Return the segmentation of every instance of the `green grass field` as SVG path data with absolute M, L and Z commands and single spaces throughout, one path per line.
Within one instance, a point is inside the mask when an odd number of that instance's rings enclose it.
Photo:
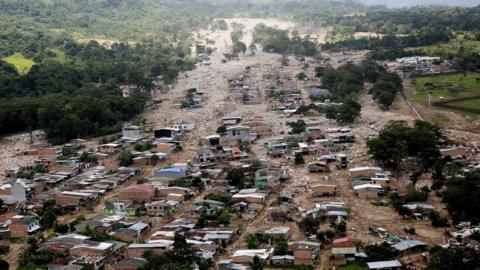
M 3 60 L 15 66 L 18 72 L 23 75 L 24 74 L 28 73 L 31 68 L 35 63 L 34 61 L 26 58 L 20 53 L 16 53 L 12 55 L 4 58 Z
M 410 47 L 405 50 L 419 50 L 429 55 L 435 55 L 454 54 L 458 52 L 460 47 L 463 45 L 465 49 L 476 52 L 480 52 L 480 41 L 470 40 L 465 40 L 462 35 L 457 37 L 457 38 L 445 43 L 433 45 L 420 47 Z
M 416 102 L 426 105 L 428 104 L 428 93 L 431 92 L 432 94 L 433 101 L 437 101 L 443 98 L 444 100 L 455 99 L 465 97 L 480 96 L 480 73 L 468 73 L 467 76 L 460 74 L 442 76 L 426 77 L 417 78 L 410 81 L 411 85 L 418 91 L 411 98 Z M 449 103 L 450 104 L 468 109 L 480 109 L 480 98 L 468 100 L 460 101 Z
M 345 266 L 342 266 L 338 269 L 341 270 L 363 270 L 367 268 L 366 263 L 360 262 L 352 262 L 354 263 L 349 263 L 349 264 Z
M 61 63 L 65 63 L 66 61 L 66 56 L 64 52 L 58 49 L 54 48 L 49 48 L 49 54 L 51 54 L 50 60 L 51 59 L 57 61 Z
M 453 102 L 449 103 L 449 104 L 460 107 L 465 108 L 480 109 L 480 98 L 475 98 L 477 99 L 472 99 L 468 100 Z

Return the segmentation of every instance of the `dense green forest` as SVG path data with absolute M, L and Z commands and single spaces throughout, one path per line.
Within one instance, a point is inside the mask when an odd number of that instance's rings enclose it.
M 25 75 L 19 75 L 14 66 L 0 60 L 0 129 L 2 134 L 41 128 L 45 130 L 49 139 L 53 142 L 58 143 L 79 137 L 91 135 L 100 135 L 116 131 L 120 128 L 121 122 L 130 119 L 142 111 L 149 93 L 155 88 L 154 80 L 160 76 L 168 83 L 175 79 L 180 71 L 194 68 L 194 60 L 189 58 L 189 49 L 151 42 L 128 45 L 123 43 L 115 44 L 110 48 L 101 47 L 96 41 L 81 45 L 66 37 L 54 38 L 47 36 L 35 40 L 22 37 L 17 40 L 25 46 L 16 47 L 14 41 L 2 44 L 4 52 L 12 52 L 17 49 L 26 55 L 35 59 L 37 64 Z M 120 85 L 127 85 L 131 87 L 130 95 L 124 96 Z M 57 54 L 63 54 L 60 62 Z
M 369 12 L 364 16 L 344 16 L 338 17 L 333 21 L 328 22 L 336 25 L 339 30 L 345 33 L 364 32 L 372 32 L 384 34 L 415 34 L 431 28 L 436 29 L 448 29 L 454 31 L 470 31 L 479 30 L 480 20 L 480 6 L 470 8 L 464 7 L 418 7 L 398 9 L 392 9 Z
M 281 17 L 312 25 L 332 25 L 344 32 L 367 31 L 379 31 L 388 35 L 375 39 L 349 39 L 335 43 L 325 44 L 324 49 L 395 49 L 449 41 L 454 35 L 454 31 L 477 31 L 480 18 L 479 8 L 443 8 L 387 10 L 383 6 L 369 7 L 366 16 L 367 7 L 353 0 L 247 0 L 89 0 L 85 1 L 63 0 L 54 1 L 14 0 L 0 1 L 0 129 L 2 134 L 43 128 L 52 142 L 60 142 L 80 136 L 101 135 L 118 129 L 121 122 L 129 119 L 141 112 L 151 90 L 155 88 L 154 80 L 160 76 L 168 83 L 174 80 L 180 71 L 194 68 L 194 60 L 189 57 L 189 49 L 181 44 L 190 36 L 191 30 L 209 25 L 213 18 L 224 16 Z M 254 34 L 255 41 L 261 44 L 266 51 L 313 56 L 318 52 L 315 44 L 298 36 L 289 37 L 284 31 L 259 25 Z M 352 85 L 337 85 L 344 78 L 328 80 L 333 72 L 326 70 L 326 84 L 339 99 L 346 99 L 344 88 L 349 89 L 348 93 L 357 93 L 359 89 L 351 89 Z M 384 89 L 393 85 L 389 83 L 378 83 L 372 91 L 375 99 L 387 109 L 393 94 Z M 110 49 L 93 42 L 82 44 L 77 41 L 82 37 L 95 37 L 123 41 L 114 44 Z M 461 58 L 457 63 L 467 71 L 478 67 L 478 56 Z M 131 86 L 130 96 L 124 96 L 121 86 Z M 246 45 L 239 43 L 239 51 L 244 51 Z M 340 73 L 332 76 L 344 76 L 341 68 Z
M 456 33 L 463 32 L 479 33 L 480 17 L 480 6 L 471 8 L 449 7 L 420 7 L 397 9 L 392 9 L 369 12 L 362 16 L 338 16 L 328 22 L 328 24 L 333 26 L 333 35 L 342 37 L 339 41 L 329 42 L 323 46 L 323 49 L 330 50 L 361 49 L 377 50 L 380 49 L 394 49 L 410 47 L 424 46 L 447 42 L 456 37 Z M 380 37 L 364 38 L 354 38 L 353 34 L 357 32 L 370 32 L 385 35 Z M 479 36 L 475 33 L 473 37 Z
M 102 37 L 106 38 L 139 40 L 149 37 L 167 37 L 174 40 L 178 37 L 184 39 L 190 35 L 191 30 L 208 24 L 208 15 L 213 11 L 211 5 L 202 1 L 190 0 L 89 0 L 82 1 L 62 0 L 49 1 L 24 0 L 5 0 L 0 2 L 0 15 L 2 19 L 1 28 L 10 25 L 23 29 L 58 31 L 65 31 L 91 37 Z
M 366 11 L 367 7 L 357 1 L 347 0 L 222 0 L 87 0 L 83 1 L 63 0 L 48 1 L 26 0 L 5 0 L 0 2 L 1 30 L 8 26 L 13 26 L 17 28 L 38 29 L 60 32 L 64 31 L 90 37 L 99 37 L 117 39 L 141 40 L 145 38 L 158 37 L 167 38 L 173 40 L 182 40 L 188 37 L 192 29 L 207 26 L 211 19 L 217 17 L 245 16 L 258 17 L 279 17 L 288 18 L 303 23 L 315 24 L 333 20 L 338 16 L 355 11 Z M 370 11 L 382 9 L 369 7 Z
M 417 34 L 415 34 L 404 36 L 388 35 L 383 37 L 367 38 L 350 38 L 336 42 L 330 43 L 328 42 L 322 46 L 322 49 L 327 50 L 366 50 L 389 49 L 424 46 L 448 41 L 454 37 L 454 34 L 449 29 L 443 28 L 427 28 L 429 29 L 424 29 Z
M 314 56 L 317 52 L 317 48 L 316 44 L 309 40 L 308 37 L 302 38 L 296 34 L 291 38 L 290 38 L 287 31 L 280 30 L 272 27 L 268 27 L 264 24 L 260 24 L 255 27 L 253 35 L 253 39 L 255 43 L 259 43 L 263 46 L 263 50 L 267 52 L 273 52 L 283 54 L 289 53 L 299 55 L 310 56 Z

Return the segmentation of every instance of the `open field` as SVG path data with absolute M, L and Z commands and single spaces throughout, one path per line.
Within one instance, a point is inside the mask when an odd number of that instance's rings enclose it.
M 461 141 L 465 141 L 473 134 L 466 135 L 456 134 L 460 131 L 478 133 L 480 129 L 480 118 L 478 114 L 468 113 L 464 110 L 435 106 L 428 106 L 428 89 L 420 84 L 430 80 L 437 84 L 447 82 L 451 84 L 457 80 L 462 83 L 464 89 L 470 87 L 470 91 L 464 91 L 460 94 L 456 92 L 451 93 L 447 90 L 439 87 L 431 91 L 434 93 L 433 98 L 434 101 L 441 97 L 452 99 L 456 99 L 468 96 L 472 96 L 475 93 L 479 94 L 480 83 L 477 84 L 473 78 L 474 74 L 468 74 L 467 79 L 459 80 L 464 75 L 453 75 L 437 77 L 432 77 L 416 78 L 416 82 L 414 85 L 411 80 L 404 80 L 404 92 L 408 99 L 412 100 L 412 106 L 414 106 L 424 120 L 440 125 L 448 131 L 455 131 L 448 136 L 452 136 Z M 475 103 L 479 100 L 470 99 L 467 101 L 453 101 L 447 104 L 454 105 L 459 102 L 463 103 L 468 102 L 465 109 L 475 108 Z M 479 138 L 473 140 L 469 139 L 468 141 L 479 142 Z M 444 77 L 448 77 L 457 78 L 452 80 Z M 476 109 L 480 108 L 478 104 Z
M 58 49 L 54 48 L 50 48 L 49 51 L 50 54 L 51 52 L 51 56 L 50 59 L 57 61 L 61 63 L 65 63 L 66 61 L 66 56 L 64 52 Z
M 474 99 L 465 100 L 461 101 L 454 102 L 448 103 L 455 106 L 457 106 L 467 108 L 479 109 L 480 107 L 480 98 L 476 98 Z
M 424 105 L 428 105 L 428 93 L 431 92 L 432 94 L 433 101 L 438 101 L 442 99 L 446 100 L 478 96 L 480 95 L 480 74 L 476 73 L 470 73 L 466 76 L 460 74 L 441 76 L 417 78 L 408 82 L 416 89 L 416 91 L 411 98 L 416 102 Z M 458 105 L 464 106 L 466 108 L 479 108 L 480 103 L 480 99 L 473 99 L 471 100 L 455 102 Z
M 3 60 L 15 66 L 15 67 L 20 74 L 24 74 L 28 73 L 31 68 L 35 63 L 34 61 L 26 58 L 20 53 L 16 53 L 12 55 L 4 58 Z
M 429 55 L 434 55 L 453 54 L 457 53 L 462 45 L 466 50 L 470 50 L 476 52 L 480 52 L 480 41 L 470 40 L 465 40 L 460 36 L 448 42 L 434 45 L 418 47 L 411 47 L 406 50 L 419 50 Z

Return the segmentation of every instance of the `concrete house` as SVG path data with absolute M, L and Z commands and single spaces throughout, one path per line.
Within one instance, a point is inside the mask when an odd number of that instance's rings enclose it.
M 276 189 L 280 183 L 280 177 L 281 171 L 274 171 L 264 168 L 265 169 L 260 169 L 255 172 L 255 186 L 261 188 L 263 188 Z
M 315 140 L 322 139 L 324 138 L 324 134 L 321 128 L 319 127 L 307 127 L 305 130 L 308 136 L 309 137 L 313 138 Z
M 270 263 L 273 265 L 293 265 L 294 263 L 295 257 L 291 255 L 278 255 L 276 256 L 272 256 L 270 260 Z
M 206 137 L 205 139 L 207 143 L 207 145 L 212 146 L 216 146 L 220 145 L 220 135 L 214 134 L 216 135 L 211 135 Z
M 183 132 L 190 132 L 194 130 L 195 128 L 195 124 L 191 123 L 178 123 L 180 124 L 175 124 L 174 123 L 173 128 L 181 130 Z
M 254 257 L 257 256 L 261 261 L 266 262 L 268 261 L 270 257 L 273 253 L 273 248 L 271 249 L 259 249 L 239 250 L 235 251 L 231 258 L 233 263 L 246 264 L 248 264 L 252 262 Z
M 309 172 L 314 173 L 323 172 L 321 173 L 327 172 L 331 171 L 330 170 L 328 163 L 324 161 L 316 161 L 309 163 L 307 166 Z
M 355 246 L 347 247 L 337 247 L 333 246 L 331 252 L 332 253 L 331 260 L 332 264 L 336 266 L 346 265 L 348 261 L 349 262 L 354 261 L 355 257 L 356 252 L 357 254 L 357 249 Z
M 158 216 L 156 217 L 164 216 L 168 216 L 172 214 L 178 206 L 180 204 L 176 201 L 168 200 L 162 200 L 160 201 L 155 201 L 150 203 L 146 203 L 145 206 L 147 210 L 147 214 L 150 216 Z
M 132 201 L 126 200 L 128 201 L 116 201 L 112 203 L 109 203 L 105 204 L 104 212 L 106 215 L 133 216 L 136 214 L 136 207 Z
M 80 207 L 92 201 L 93 201 L 92 195 L 90 194 L 79 192 L 63 191 L 63 192 L 55 194 L 55 200 L 57 205 L 67 206 L 72 207 Z
M 122 146 L 121 144 L 113 143 L 109 143 L 107 144 L 103 144 L 98 146 L 98 150 L 101 154 L 102 153 L 110 155 L 120 152 Z
M 57 151 L 55 148 L 41 148 L 37 150 L 37 153 L 38 159 L 42 160 L 43 159 L 56 159 L 56 155 Z
M 288 242 L 289 251 L 293 252 L 294 260 L 294 265 L 314 265 L 316 262 L 320 252 L 320 243 L 307 241 L 299 241 L 295 242 Z
M 376 173 L 383 173 L 383 172 L 382 168 L 376 167 L 357 167 L 349 169 L 349 173 L 350 177 L 364 176 L 375 177 Z
M 155 197 L 156 193 L 156 189 L 152 185 L 146 184 L 142 184 L 140 185 L 135 185 L 121 190 L 119 196 L 121 200 L 130 200 L 136 202 L 149 202 Z
M 242 121 L 242 117 L 232 116 L 228 117 L 224 117 L 222 120 L 224 125 L 229 126 L 234 126 L 238 124 Z
M 434 206 L 432 204 L 425 202 L 410 202 L 412 203 L 405 204 L 402 206 L 407 208 L 414 213 L 418 213 L 423 215 L 427 215 L 435 210 Z
M 137 241 L 144 240 L 150 230 L 150 224 L 143 222 L 138 222 L 134 224 L 127 228 L 121 228 L 115 231 L 114 232 L 114 236 L 121 241 L 126 242 L 133 242 Z
M 141 267 L 147 263 L 148 262 L 144 259 L 140 258 L 133 258 L 131 259 L 124 259 L 114 264 L 113 269 L 116 270 L 135 270 Z
M 114 245 L 113 243 L 105 242 L 96 242 L 91 241 L 76 245 L 75 246 L 71 248 L 69 252 L 70 256 L 85 257 L 95 257 L 99 258 L 106 257 L 112 254 L 114 250 Z
M 177 128 L 162 128 L 154 131 L 154 135 L 156 139 L 166 138 L 167 139 L 173 139 L 178 138 L 181 134 L 181 130 Z
M 33 196 L 35 189 L 34 185 L 24 182 L 25 181 L 20 179 L 13 183 L 0 186 L 0 199 L 7 203 L 24 202 Z
M 12 222 L 9 227 L 10 231 L 10 236 L 15 238 L 26 237 L 27 237 L 32 234 L 39 230 L 41 228 L 38 219 L 32 216 L 16 216 L 11 219 Z
M 227 128 L 227 134 L 228 140 L 233 141 L 249 141 L 252 139 L 250 131 L 250 127 L 246 126 L 233 126 Z
M 393 245 L 392 246 L 395 252 L 401 256 L 405 256 L 411 254 L 413 254 L 425 251 L 427 247 L 427 244 L 421 241 L 411 239 L 413 240 L 406 240 L 400 241 L 400 242 Z
M 312 195 L 313 197 L 330 196 L 335 196 L 337 191 L 337 187 L 336 185 L 328 184 L 316 184 L 312 186 Z
M 171 248 L 173 241 L 169 240 L 165 240 L 161 242 L 150 243 L 140 244 L 132 244 L 127 247 L 126 257 L 130 259 L 135 258 L 143 258 L 143 256 L 147 251 L 151 251 L 155 254 L 159 255 L 165 251 Z
M 382 188 L 382 186 L 373 184 L 366 183 L 368 184 L 363 184 L 355 186 L 353 188 L 358 197 L 364 199 L 375 199 L 379 197 L 379 192 Z
M 91 220 L 87 220 L 83 221 L 75 226 L 75 231 L 78 232 L 84 232 L 88 229 L 94 230 L 102 232 L 107 233 L 111 232 L 113 229 L 113 224 L 105 222 L 99 220 L 89 219 Z
M 289 227 L 284 226 L 280 226 L 278 227 L 274 227 L 266 230 L 263 232 L 267 235 L 273 236 L 274 238 L 279 236 L 283 236 L 285 239 L 289 239 L 291 235 L 291 231 Z
M 142 131 L 141 127 L 137 126 L 126 126 L 128 127 L 124 127 L 123 130 L 122 135 L 123 133 L 122 139 L 132 141 L 137 141 L 141 139 L 142 139 Z
M 211 147 L 207 146 L 202 146 L 204 147 L 200 147 L 196 152 L 196 159 L 200 162 L 213 162 L 216 160 L 216 156 L 214 152 Z
M 238 193 L 233 195 L 232 197 L 232 201 L 234 202 L 238 202 L 243 201 L 241 202 L 251 203 L 264 204 L 266 200 L 267 194 L 268 193 L 264 193 L 258 192 L 254 189 L 252 190 L 242 190 Z

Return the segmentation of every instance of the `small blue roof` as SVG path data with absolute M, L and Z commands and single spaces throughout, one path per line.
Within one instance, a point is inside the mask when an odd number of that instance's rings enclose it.
M 327 96 L 331 94 L 331 92 L 329 90 L 325 89 L 313 89 L 312 91 L 311 89 L 310 95 L 313 96 L 317 97 L 322 96 Z
M 157 173 L 166 172 L 181 173 L 183 172 L 183 169 L 178 167 L 172 167 L 170 168 L 166 168 L 158 170 Z

